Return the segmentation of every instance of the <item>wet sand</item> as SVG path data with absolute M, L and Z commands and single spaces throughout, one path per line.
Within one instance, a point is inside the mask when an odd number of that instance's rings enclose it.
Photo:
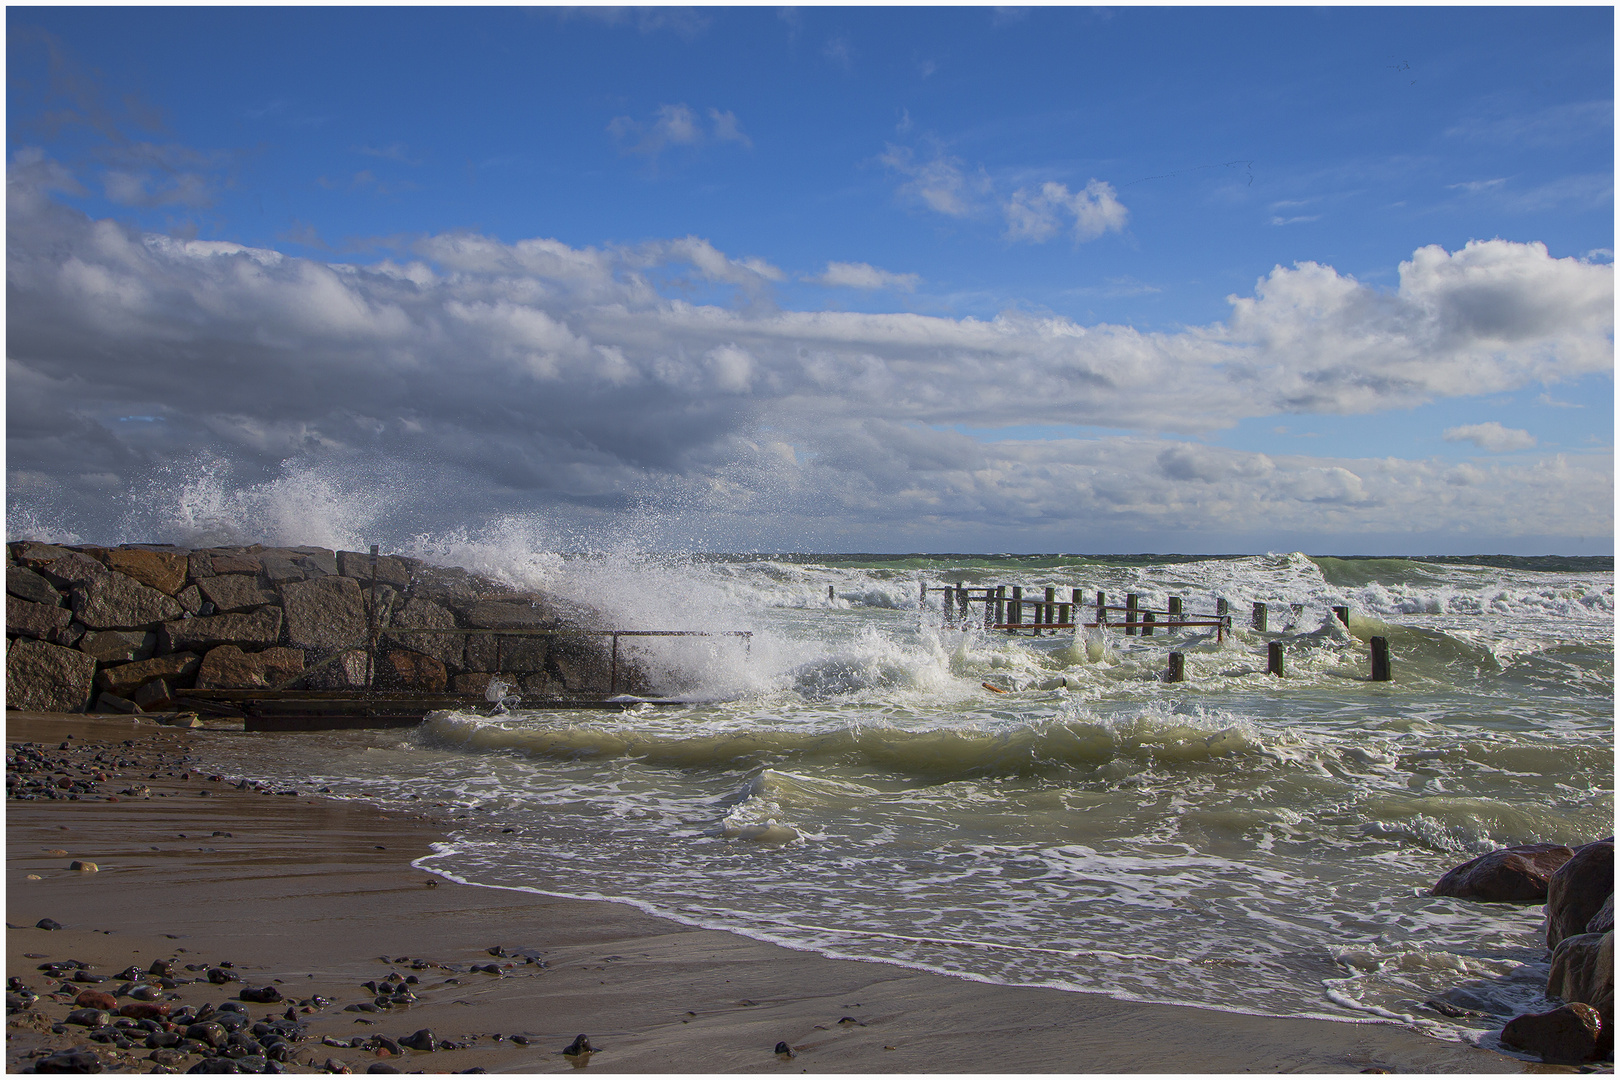
M 188 982 L 175 988 L 176 1004 L 221 1003 L 244 987 L 276 986 L 293 1002 L 323 995 L 333 1004 L 297 1014 L 307 1027 L 290 1068 L 307 1072 L 331 1059 L 361 1073 L 380 1061 L 401 1071 L 553 1072 L 581 1068 L 614 1072 L 1334 1072 L 1567 1072 L 1428 1038 L 1394 1025 L 1263 1018 L 1192 1008 L 1125 1003 L 1094 995 L 983 984 L 881 964 L 836 960 L 654 918 L 628 906 L 458 885 L 410 867 L 444 832 L 444 822 L 331 800 L 238 788 L 209 778 L 205 763 L 188 778 L 111 769 L 93 796 L 7 803 L 7 972 L 43 995 L 61 984 L 35 969 L 47 960 L 82 959 L 114 989 L 123 968 L 171 958 L 179 965 L 232 963 L 243 983 Z M 126 718 L 86 719 L 10 712 L 7 743 L 95 742 L 125 755 L 166 744 L 183 754 L 191 741 L 184 732 Z M 44 996 L 32 1012 L 10 1016 L 7 1070 L 22 1069 L 43 1049 L 85 1044 L 128 1069 L 151 1070 L 144 1046 L 122 1051 L 47 1030 L 73 1006 Z M 386 1055 L 322 1043 L 383 1034 L 396 1040 L 424 1028 L 461 1048 Z M 394 973 L 417 976 L 415 1003 L 383 1012 L 344 1011 L 374 996 L 360 984 Z M 560 1053 L 581 1032 L 596 1050 L 583 1058 Z M 285 1013 L 285 1002 L 244 1006 L 255 1019 Z M 96 862 L 94 874 L 67 869 L 74 859 Z M 34 927 L 44 917 L 63 924 L 59 931 Z M 151 793 L 117 796 L 134 782 Z M 780 1041 L 794 1048 L 792 1058 L 772 1052 Z M 503 964 L 500 975 L 469 969 Z

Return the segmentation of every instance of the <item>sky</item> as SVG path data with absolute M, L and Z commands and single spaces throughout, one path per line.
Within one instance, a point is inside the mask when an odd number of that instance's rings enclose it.
M 220 529 L 271 543 L 511 531 L 561 545 L 735 551 L 1613 553 L 1613 8 L 7 8 L 7 532 L 96 542 L 179 541 Z

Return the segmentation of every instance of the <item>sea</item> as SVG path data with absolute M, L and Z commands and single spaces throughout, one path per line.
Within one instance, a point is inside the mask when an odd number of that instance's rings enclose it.
M 1298 553 L 1214 557 L 943 555 L 573 555 L 489 549 L 440 553 L 487 575 L 591 604 L 617 629 L 709 631 L 713 636 L 623 638 L 623 647 L 679 704 L 625 702 L 622 711 L 484 708 L 434 713 L 418 729 L 208 737 L 211 757 L 238 774 L 396 809 L 438 808 L 455 828 L 419 866 L 459 882 L 629 904 L 655 915 L 798 949 L 984 981 L 1263 1015 L 1400 1024 L 1434 1037 L 1500 1049 L 1495 1032 L 1515 1014 L 1548 1009 L 1541 907 L 1470 902 L 1427 895 L 1446 870 L 1499 846 L 1544 840 L 1577 846 L 1612 834 L 1614 813 L 1614 579 L 1611 560 L 1315 558 Z M 1045 632 L 986 630 L 978 603 L 968 624 L 947 617 L 940 589 L 1020 586 L 1027 598 L 1082 590 L 1092 622 L 1096 593 L 1163 612 L 1176 596 L 1189 616 L 1230 608 L 1231 630 L 1196 625 L 1134 637 L 1117 626 Z M 1387 639 L 1393 679 L 1370 681 L 1369 639 Z M 1171 651 L 1184 655 L 1184 682 L 1164 681 Z M 1284 675 L 1267 673 L 1270 643 L 1282 644 Z M 1251 626 L 1254 603 L 1267 605 L 1267 630 Z

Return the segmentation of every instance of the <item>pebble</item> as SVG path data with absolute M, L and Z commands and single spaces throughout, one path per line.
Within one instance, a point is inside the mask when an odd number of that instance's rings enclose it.
M 75 871 L 83 873 L 95 873 L 99 871 L 98 865 L 93 862 L 81 860 L 75 860 L 70 863 L 69 869 Z
M 119 1006 L 116 999 L 113 995 L 101 991 L 85 990 L 78 993 L 75 999 L 75 1005 L 82 1009 L 117 1010 Z
M 43 918 L 36 924 L 36 928 L 44 929 L 48 931 L 61 930 L 62 924 L 50 918 Z
M 420 1029 L 409 1036 L 398 1040 L 399 1045 L 418 1051 L 431 1051 L 435 1049 L 436 1041 L 433 1032 L 429 1029 Z

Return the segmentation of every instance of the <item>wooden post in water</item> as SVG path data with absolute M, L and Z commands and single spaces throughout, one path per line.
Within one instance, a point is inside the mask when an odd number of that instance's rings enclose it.
M 834 586 L 830 585 L 827 588 L 828 600 L 831 601 L 835 600 Z
M 1280 641 L 1273 641 L 1268 644 L 1268 674 L 1279 677 L 1284 677 L 1284 659 L 1283 646 Z
M 1216 605 L 1215 612 L 1217 616 L 1225 616 L 1229 614 L 1229 602 L 1225 599 L 1216 599 Z
M 994 600 L 995 590 L 986 585 L 984 598 L 983 627 L 987 632 L 993 627 L 995 620 L 996 604 Z
M 1153 636 L 1156 622 L 1156 614 L 1150 611 L 1143 614 L 1141 634 L 1145 637 L 1149 637 Z
M 1253 606 L 1252 623 L 1254 629 L 1264 632 L 1267 630 L 1267 605 L 1263 602 L 1255 602 Z
M 1023 603 L 1023 590 L 1021 586 L 1012 586 L 1012 597 L 1006 622 L 1012 628 L 1022 623 Z M 1016 629 L 1010 629 L 1009 632 L 1016 633 Z
M 1097 594 L 1096 606 L 1097 622 L 1100 630 L 1107 626 L 1107 616 L 1106 595 L 1103 591 L 1099 590 Z
M 1057 621 L 1055 614 L 1055 603 L 1056 591 L 1055 587 L 1045 587 L 1045 603 L 1043 607 L 1043 616 L 1040 622 L 1049 625 Z
M 1371 681 L 1392 681 L 1392 676 L 1387 638 L 1379 636 L 1370 638 L 1371 658 Z
M 1172 622 L 1178 622 L 1183 612 L 1183 607 L 1182 598 L 1178 596 L 1170 596 L 1167 602 L 1167 621 Z
M 920 582 L 919 608 L 926 607 L 926 600 L 928 589 L 926 580 Z
M 1007 604 L 1006 598 L 1007 586 L 996 586 L 995 595 L 995 620 L 997 624 L 1005 624 Z
M 959 613 L 959 622 L 965 628 L 970 616 L 968 594 L 964 583 L 959 582 L 957 588 L 957 597 Z
M 1185 655 L 1180 652 L 1170 652 L 1168 660 L 1168 669 L 1164 680 L 1169 683 L 1179 683 L 1184 681 L 1184 669 Z
M 1071 623 L 1071 604 L 1067 602 L 1062 602 L 1058 604 L 1058 614 L 1056 622 L 1061 625 Z
M 1345 627 L 1349 627 L 1350 617 L 1350 610 L 1348 606 L 1334 606 L 1333 611 L 1339 620 Z
M 1128 593 L 1126 597 L 1125 632 L 1127 636 L 1137 636 L 1137 612 L 1139 600 L 1138 595 L 1133 593 Z
M 948 585 L 942 588 L 942 622 L 947 625 L 954 621 L 954 593 Z
M 1073 626 L 1073 633 L 1079 634 L 1080 625 L 1083 619 L 1082 606 L 1082 590 L 1074 587 L 1071 591 L 1071 598 L 1072 604 L 1071 615 Z

